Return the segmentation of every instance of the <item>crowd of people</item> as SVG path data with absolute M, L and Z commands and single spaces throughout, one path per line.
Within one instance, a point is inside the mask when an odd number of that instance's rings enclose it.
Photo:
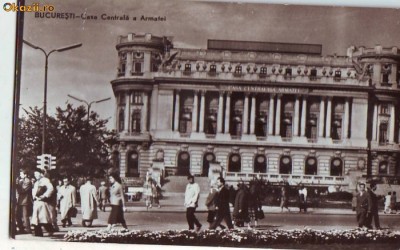
M 31 233 L 36 236 L 43 236 L 43 227 L 51 235 L 55 232 L 59 231 L 58 223 L 58 219 L 60 219 L 62 227 L 68 227 L 72 226 L 72 222 L 71 218 L 76 217 L 77 212 L 76 203 L 79 196 L 82 216 L 82 226 L 87 227 L 92 226 L 93 220 L 98 218 L 97 209 L 104 211 L 107 201 L 111 208 L 108 220 L 108 228 L 110 229 L 119 223 L 125 228 L 127 228 L 124 217 L 124 211 L 126 211 L 124 193 L 119 176 L 115 174 L 111 174 L 108 178 L 111 187 L 107 187 L 103 180 L 98 189 L 93 185 L 93 179 L 89 177 L 84 178 L 84 183 L 80 185 L 79 190 L 71 184 L 70 178 L 65 177 L 61 180 L 52 179 L 49 173 L 44 170 L 37 168 L 33 174 L 34 178 L 30 178 L 27 170 L 23 169 L 20 170 L 20 175 L 17 180 L 17 192 L 16 221 L 18 233 Z
M 94 186 L 92 177 L 86 177 L 78 190 L 71 182 L 70 178 L 66 177 L 60 180 L 54 179 L 45 171 L 41 169 L 35 169 L 31 179 L 27 170 L 21 168 L 17 183 L 16 224 L 19 233 L 31 233 L 37 236 L 43 236 L 42 227 L 51 235 L 59 230 L 57 220 L 60 220 L 62 227 L 68 227 L 72 225 L 71 218 L 76 217 L 77 211 L 76 204 L 79 197 L 81 207 L 82 219 L 82 226 L 91 228 L 93 220 L 98 218 L 97 210 L 105 211 L 107 202 L 111 208 L 108 220 L 108 229 L 112 228 L 117 224 L 121 224 L 124 228 L 128 228 L 124 219 L 125 205 L 125 196 L 120 177 L 112 173 L 108 178 L 109 188 L 103 180 L 98 189 Z M 209 229 L 243 227 L 247 226 L 249 228 L 256 227 L 259 220 L 264 218 L 261 201 L 263 200 L 260 184 L 253 180 L 247 184 L 240 180 L 236 189 L 232 186 L 228 187 L 223 177 L 219 177 L 210 189 L 205 204 L 208 211 L 207 220 Z M 360 183 L 353 197 L 352 204 L 357 216 L 357 223 L 359 227 L 372 228 L 373 221 L 376 229 L 380 229 L 378 210 L 379 201 L 384 197 L 384 213 L 396 213 L 396 192 L 390 192 L 385 197 L 377 196 L 376 191 L 376 183 L 370 183 L 367 189 L 366 184 Z M 185 192 L 184 203 L 186 210 L 186 217 L 189 229 L 198 231 L 203 227 L 195 215 L 201 191 L 199 186 L 194 180 L 194 176 L 189 175 Z M 145 182 L 143 189 L 146 207 L 150 208 L 154 206 L 161 207 L 159 199 L 161 194 L 161 189 L 155 181 L 150 179 Z M 301 184 L 297 190 L 299 212 L 307 212 L 307 188 Z M 281 212 L 286 208 L 290 213 L 289 202 L 289 185 L 283 185 L 280 189 L 280 204 Z M 231 217 L 231 207 L 233 207 L 233 212 Z

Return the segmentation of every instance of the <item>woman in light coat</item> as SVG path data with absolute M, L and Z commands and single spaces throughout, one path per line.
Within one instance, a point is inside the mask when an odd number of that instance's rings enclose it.
M 86 227 L 87 226 L 91 227 L 93 220 L 98 218 L 97 211 L 97 207 L 99 203 L 96 193 L 96 187 L 91 183 L 92 181 L 91 177 L 87 177 L 86 179 L 86 183 L 80 187 L 81 208 L 82 216 L 82 226 Z

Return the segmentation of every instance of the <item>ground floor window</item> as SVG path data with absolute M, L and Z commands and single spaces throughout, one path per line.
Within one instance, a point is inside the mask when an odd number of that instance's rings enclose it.
M 330 175 L 333 176 L 342 176 L 343 174 L 343 161 L 339 158 L 333 158 L 331 161 Z
M 241 170 L 241 158 L 239 154 L 233 154 L 229 157 L 229 161 L 228 170 L 230 172 L 240 172 Z
M 138 158 L 139 160 L 139 154 L 135 151 L 129 151 L 127 155 L 127 168 L 126 177 L 139 177 L 139 163 Z
M 388 166 L 388 162 L 386 161 L 381 161 L 379 164 L 379 174 L 387 175 L 388 173 L 389 168 Z
M 206 153 L 203 158 L 202 175 L 203 176 L 208 176 L 210 166 L 210 162 L 211 163 L 215 162 L 215 155 L 212 153 Z
M 291 174 L 292 172 L 292 161 L 290 156 L 284 156 L 280 158 L 279 173 L 282 174 Z
M 255 156 L 254 165 L 254 173 L 266 173 L 267 169 L 266 157 L 263 155 L 257 155 Z
M 186 176 L 190 174 L 190 156 L 188 152 L 180 152 L 178 156 L 178 170 L 177 174 L 180 175 Z
M 305 174 L 308 175 L 317 175 L 317 159 L 314 157 L 308 157 L 305 162 Z

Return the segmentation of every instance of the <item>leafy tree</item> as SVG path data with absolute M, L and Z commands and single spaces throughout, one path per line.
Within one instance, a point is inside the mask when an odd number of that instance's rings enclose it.
M 59 174 L 71 176 L 81 176 L 90 175 L 98 177 L 104 176 L 110 165 L 109 160 L 109 148 L 116 142 L 115 137 L 115 132 L 109 131 L 106 127 L 108 120 L 100 119 L 97 113 L 92 111 L 88 116 L 85 106 L 80 106 L 75 108 L 69 103 L 66 108 L 57 107 L 55 117 L 47 116 L 46 154 L 47 153 L 57 156 L 57 169 Z M 18 167 L 23 167 L 34 168 L 36 165 L 36 156 L 41 154 L 42 126 L 42 114 L 38 108 L 34 107 L 29 110 L 25 110 L 26 116 L 20 119 L 19 126 L 20 130 L 17 142 L 18 153 Z

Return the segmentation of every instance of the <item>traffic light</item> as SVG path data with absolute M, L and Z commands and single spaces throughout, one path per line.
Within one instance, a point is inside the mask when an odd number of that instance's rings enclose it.
M 43 169 L 43 155 L 39 155 L 38 157 L 37 155 L 37 168 Z
M 56 169 L 56 156 L 51 156 L 50 159 L 50 169 Z
M 51 155 L 49 154 L 43 154 L 42 157 L 43 157 L 42 164 L 43 162 L 42 168 L 46 170 L 49 170 L 51 165 Z

